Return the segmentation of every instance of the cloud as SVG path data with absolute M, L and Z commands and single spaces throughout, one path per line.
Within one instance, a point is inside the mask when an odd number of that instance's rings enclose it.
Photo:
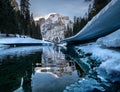
M 39 16 L 43 16 L 49 13 L 54 12 L 59 13 L 64 15 L 69 16 L 72 18 L 75 16 L 82 16 L 88 11 L 88 7 L 90 3 L 91 2 L 84 2 L 84 0 L 31 0 L 31 10 L 34 14 L 35 17 Z

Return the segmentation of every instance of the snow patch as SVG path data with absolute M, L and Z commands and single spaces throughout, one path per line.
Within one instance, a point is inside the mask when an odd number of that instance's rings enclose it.
M 11 37 L 13 38 L 9 37 L 11 38 L 7 37 L 9 38 L 1 38 L 0 40 L 0 44 L 4 44 L 15 43 L 50 43 L 42 40 L 39 40 L 31 38 L 21 38 Z
M 120 59 L 116 59 L 112 58 L 114 59 L 110 59 L 105 62 L 104 62 L 100 65 L 101 66 L 99 67 L 104 69 L 105 67 L 105 71 L 106 70 L 108 74 L 112 74 L 114 72 L 120 72 Z
M 76 46 L 76 48 L 80 49 L 86 53 L 92 53 L 92 58 L 96 58 L 96 60 L 100 60 L 101 62 L 100 66 L 98 67 L 104 69 L 105 69 L 108 74 L 112 73 L 113 71 L 116 72 L 114 71 L 119 72 L 120 72 L 120 50 L 115 49 L 117 50 L 115 50 L 106 48 L 101 48 L 101 46 L 95 43 L 91 43 L 93 44 L 88 44 L 85 46 L 80 45 L 82 46 Z
M 102 45 L 100 46 L 113 47 L 120 47 L 120 29 L 112 33 L 111 34 L 104 37 L 100 38 L 97 40 L 97 44 Z

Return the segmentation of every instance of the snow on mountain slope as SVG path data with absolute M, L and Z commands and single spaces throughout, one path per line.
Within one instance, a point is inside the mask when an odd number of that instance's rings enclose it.
M 114 32 L 109 35 L 106 36 L 98 39 L 97 42 L 99 45 L 109 47 L 120 47 L 120 29 Z
M 120 28 L 120 0 L 112 0 L 107 6 L 90 21 L 78 34 L 72 37 L 68 38 L 64 40 L 62 40 L 68 43 L 78 41 L 80 42 L 81 41 L 96 39 L 100 37 L 104 36 L 110 33 L 115 31 Z
M 73 24 L 71 20 L 70 21 L 68 16 L 61 16 L 60 14 L 54 13 L 52 13 L 47 16 L 44 17 L 46 18 L 41 18 L 39 19 L 39 23 L 41 27 L 42 36 L 43 40 L 45 40 L 57 43 L 64 39 L 64 32 L 67 31 L 67 26 L 69 26 L 69 28 L 73 29 Z

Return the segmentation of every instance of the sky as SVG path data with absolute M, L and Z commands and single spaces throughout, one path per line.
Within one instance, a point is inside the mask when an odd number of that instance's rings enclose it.
M 44 16 L 50 13 L 59 13 L 60 15 L 69 16 L 72 20 L 74 16 L 81 16 L 86 15 L 84 14 L 88 11 L 88 7 L 90 3 L 91 2 L 86 2 L 83 0 L 30 0 L 30 5 L 31 3 L 30 9 L 33 14 L 34 14 L 34 18 L 41 17 L 39 16 Z

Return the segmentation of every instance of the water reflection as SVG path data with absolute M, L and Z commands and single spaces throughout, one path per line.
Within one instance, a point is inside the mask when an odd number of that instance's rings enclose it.
M 28 90 L 29 88 L 29 92 L 30 92 L 31 88 L 31 80 L 32 74 L 34 74 L 35 73 L 34 68 L 36 66 L 31 66 L 33 65 L 31 64 L 36 65 L 36 62 L 39 63 L 37 62 L 41 63 L 41 57 L 42 51 L 35 53 L 35 56 L 34 54 L 30 54 L 26 56 L 19 56 L 19 58 L 17 54 L 16 56 L 16 54 L 11 56 L 9 55 L 7 55 L 5 59 L 4 57 L 1 62 L 0 69 L 0 90 L 1 90 L 0 92 L 11 92 L 20 87 L 21 85 L 22 84 L 23 90 Z M 21 83 L 22 81 L 23 83 Z
M 93 54 L 89 53 L 85 53 L 80 50 L 81 49 L 77 49 L 74 47 L 63 48 L 62 50 L 63 54 L 64 53 L 75 61 L 76 61 L 77 64 L 75 65 L 77 70 L 77 72 L 80 78 L 78 82 L 76 82 L 73 84 L 65 88 L 64 92 L 120 92 L 120 72 L 114 71 L 113 70 L 112 74 L 107 74 L 105 70 L 100 68 L 99 69 L 100 62 L 95 60 L 95 59 L 90 56 Z
M 64 75 L 65 74 L 70 74 L 71 76 L 73 70 L 74 71 L 75 70 L 75 66 L 74 62 L 71 61 L 73 60 L 68 59 L 60 50 L 60 49 L 56 47 L 55 49 L 55 46 L 53 51 L 53 48 L 43 48 L 43 52 L 44 52 L 42 55 L 42 67 L 49 67 L 45 70 L 46 69 L 41 69 L 41 72 L 47 71 L 45 72 L 51 72 L 55 74 L 60 77 Z
M 75 63 L 70 59 L 63 54 L 61 53 L 59 48 L 51 47 L 33 47 L 27 48 L 12 48 L 5 50 L 4 49 L 4 53 L 0 55 L 1 56 L 0 63 L 0 92 L 14 92 L 12 91 L 19 92 L 61 92 L 66 88 L 64 87 L 68 86 L 78 80 L 79 77 L 78 77 L 75 66 Z

